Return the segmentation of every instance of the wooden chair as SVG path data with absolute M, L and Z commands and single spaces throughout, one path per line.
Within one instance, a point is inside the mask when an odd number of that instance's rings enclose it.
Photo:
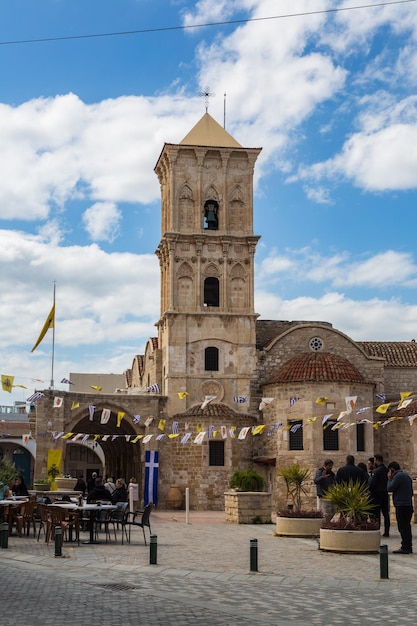
M 137 527 L 141 527 L 143 531 L 144 541 L 145 545 L 147 545 L 145 533 L 145 527 L 149 527 L 149 532 L 151 535 L 150 516 L 151 512 L 154 507 L 153 503 L 149 503 L 145 508 L 144 511 L 128 512 L 126 513 L 126 517 L 124 523 L 124 528 L 126 539 L 130 544 L 131 540 L 131 528 L 135 526 Z M 127 525 L 129 528 L 129 535 L 127 532 Z M 122 535 L 122 544 L 123 542 L 123 533 Z
M 78 545 L 80 544 L 79 529 L 79 518 L 78 511 L 70 511 L 62 507 L 51 505 L 49 505 L 48 508 L 51 519 L 51 531 L 50 535 L 53 539 L 55 535 L 55 527 L 61 527 L 62 531 L 63 540 L 67 539 L 67 529 L 74 529 L 76 534 L 76 540 L 78 541 Z M 49 544 L 49 536 L 47 542 Z
M 51 531 L 51 517 L 49 511 L 48 505 L 42 503 L 38 503 L 37 508 L 39 515 L 39 527 L 37 541 L 39 541 L 40 537 L 41 530 L 44 530 L 45 536 L 45 542 L 49 543 L 49 539 Z
M 26 535 L 28 536 L 30 531 L 31 526 L 33 526 L 34 537 L 36 537 L 36 526 L 35 511 L 37 507 L 36 498 L 35 500 L 31 499 L 21 507 L 21 514 L 23 518 L 23 531 L 27 530 L 26 531 Z

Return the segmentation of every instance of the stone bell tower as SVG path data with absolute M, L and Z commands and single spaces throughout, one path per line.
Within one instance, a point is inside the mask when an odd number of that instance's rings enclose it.
M 173 414 L 203 401 L 206 395 L 217 396 L 215 401 L 227 404 L 238 410 L 248 411 L 248 405 L 234 404 L 234 396 L 250 396 L 250 382 L 256 377 L 255 325 L 257 316 L 254 310 L 254 254 L 259 237 L 253 234 L 253 169 L 261 148 L 244 148 L 206 112 L 197 124 L 179 144 L 165 144 L 155 168 L 161 186 L 162 216 L 161 240 L 157 250 L 161 274 L 161 303 L 160 318 L 157 324 L 159 344 L 162 354 L 162 394 L 168 396 L 168 413 Z M 178 392 L 187 392 L 186 401 L 178 399 Z

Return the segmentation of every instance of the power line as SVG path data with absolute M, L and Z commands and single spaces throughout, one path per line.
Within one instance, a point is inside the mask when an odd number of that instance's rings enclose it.
M 78 35 L 55 37 L 50 37 L 19 40 L 4 41 L 0 41 L 0 45 L 11 45 L 41 43 L 74 40 L 98 38 L 133 35 L 162 32 L 186 30 L 208 27 L 243 24 L 247 23 L 290 18 L 322 14 L 326 14 L 385 6 L 402 4 L 416 2 L 417 0 L 394 0 L 386 2 L 381 2 L 374 4 L 367 4 L 349 7 L 342 7 L 331 9 L 312 11 L 297 13 L 263 17 L 232 20 L 199 24 L 152 28 L 123 31 Z

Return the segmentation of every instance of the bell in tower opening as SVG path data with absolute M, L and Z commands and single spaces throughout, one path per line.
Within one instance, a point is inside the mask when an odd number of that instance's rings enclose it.
M 210 230 L 218 230 L 218 203 L 213 200 L 207 200 L 204 206 L 204 220 L 205 218 L 204 228 Z

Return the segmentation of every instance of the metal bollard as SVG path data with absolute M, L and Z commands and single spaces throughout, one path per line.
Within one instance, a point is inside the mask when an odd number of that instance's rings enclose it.
M 150 538 L 150 564 L 157 564 L 157 535 L 151 535 Z
M 250 540 L 250 571 L 253 572 L 257 572 L 258 570 L 258 540 L 255 538 L 251 539 Z
M 384 545 L 380 545 L 380 578 L 383 579 L 387 579 L 389 578 L 388 571 L 388 547 L 385 543 Z
M 62 529 L 60 526 L 56 527 L 55 528 L 55 557 L 61 557 L 62 555 Z
M 1 548 L 3 548 L 7 549 L 8 547 L 9 525 L 8 522 L 3 522 L 1 526 Z

